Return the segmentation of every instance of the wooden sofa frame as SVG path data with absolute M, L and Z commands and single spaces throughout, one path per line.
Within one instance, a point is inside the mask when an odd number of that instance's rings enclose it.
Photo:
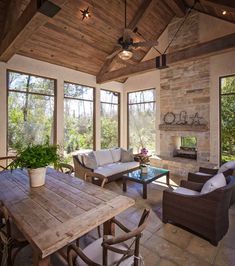
M 75 176 L 80 178 L 85 179 L 86 174 L 89 173 L 89 175 L 92 173 L 94 180 L 93 178 L 93 183 L 97 183 L 95 181 L 96 176 L 98 179 L 102 178 L 103 180 L 104 176 L 103 175 L 96 173 L 94 173 L 92 169 L 86 167 L 79 159 L 77 155 L 75 155 L 73 156 L 74 168 L 74 174 Z M 125 174 L 133 171 L 139 169 L 139 167 L 137 167 L 129 170 L 118 173 L 110 176 L 106 177 L 107 181 L 107 183 L 116 180 L 120 179 Z

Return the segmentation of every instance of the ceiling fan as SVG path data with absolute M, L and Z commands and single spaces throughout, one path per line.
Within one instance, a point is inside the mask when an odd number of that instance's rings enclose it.
M 152 47 L 157 45 L 158 43 L 158 41 L 154 40 L 139 42 L 134 42 L 133 37 L 134 37 L 136 32 L 137 32 L 137 27 L 134 31 L 128 28 L 127 27 L 127 20 L 126 7 L 127 5 L 126 0 L 125 1 L 125 18 L 124 27 L 123 36 L 119 38 L 117 43 L 116 45 L 117 49 L 112 53 L 105 58 L 110 59 L 111 59 L 117 55 L 123 60 L 130 60 L 128 59 L 132 58 L 134 49 L 138 48 L 139 47 Z

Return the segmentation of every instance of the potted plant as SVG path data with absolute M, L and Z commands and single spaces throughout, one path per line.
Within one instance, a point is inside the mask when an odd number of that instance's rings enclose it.
M 20 150 L 16 158 L 11 165 L 11 169 L 19 168 L 24 169 L 22 168 L 27 168 L 28 170 L 30 185 L 32 187 L 38 187 L 44 185 L 45 183 L 46 167 L 50 164 L 56 164 L 58 163 L 60 158 L 58 154 L 57 148 L 59 148 L 55 145 L 51 145 L 47 143 L 45 144 L 30 145 L 21 151 Z

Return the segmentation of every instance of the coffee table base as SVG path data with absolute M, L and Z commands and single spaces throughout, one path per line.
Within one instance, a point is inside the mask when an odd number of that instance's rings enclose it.
M 125 176 L 123 176 L 123 192 L 126 192 L 127 190 L 127 180 L 129 180 L 137 183 L 142 184 L 143 188 L 143 192 L 142 197 L 143 195 L 143 199 L 147 199 L 147 184 L 149 184 L 152 182 L 147 183 L 146 181 L 146 183 L 135 181 L 137 180 L 132 180 Z M 169 175 L 169 171 L 166 175 L 166 183 L 168 187 L 170 185 L 169 178 L 170 180 Z M 156 180 L 159 178 L 154 179 Z

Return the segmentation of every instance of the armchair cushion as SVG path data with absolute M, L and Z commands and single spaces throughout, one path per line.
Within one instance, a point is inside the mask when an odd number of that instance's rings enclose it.
M 210 178 L 211 174 L 202 172 L 196 172 L 195 174 L 203 176 L 209 176 Z
M 218 174 L 211 178 L 207 181 L 206 182 L 203 186 L 201 192 L 201 194 L 205 194 L 213 191 L 216 189 L 227 185 L 226 180 L 223 174 L 221 173 Z
M 225 163 L 219 168 L 218 173 L 221 173 L 225 172 L 225 171 L 230 169 L 235 170 L 235 161 L 230 161 Z
M 200 195 L 200 192 L 189 189 L 183 187 L 179 187 L 174 190 L 172 191 L 175 193 L 186 195 L 194 196 L 195 195 Z

